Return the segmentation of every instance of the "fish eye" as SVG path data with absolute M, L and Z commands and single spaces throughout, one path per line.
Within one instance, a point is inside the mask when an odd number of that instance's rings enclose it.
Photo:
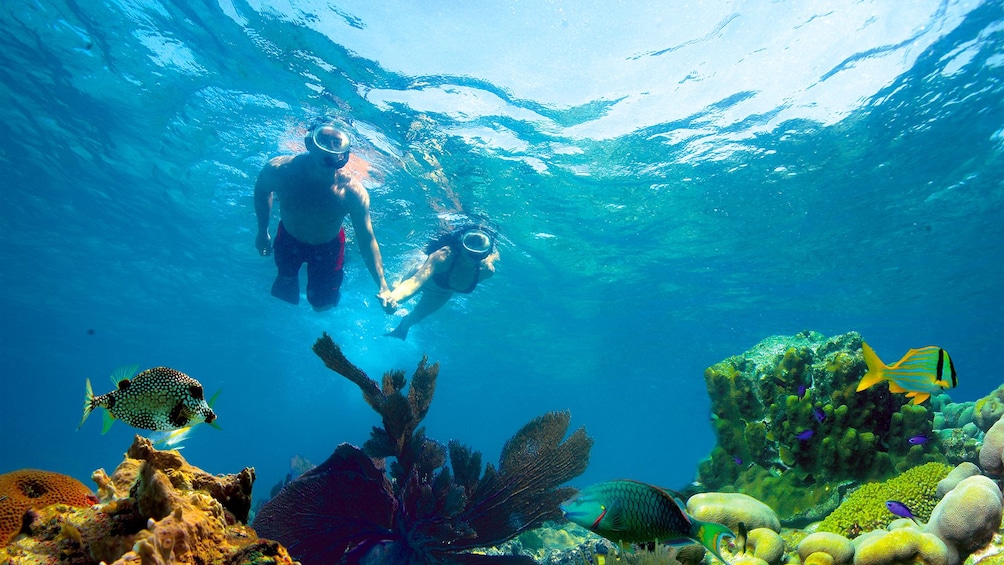
M 197 400 L 202 400 L 204 397 L 203 388 L 199 385 L 192 385 L 189 387 L 189 391 L 192 397 Z

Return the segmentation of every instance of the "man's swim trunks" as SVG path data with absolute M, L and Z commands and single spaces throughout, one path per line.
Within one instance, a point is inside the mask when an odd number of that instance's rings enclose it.
M 298 274 L 302 263 L 307 262 L 307 300 L 316 310 L 336 306 L 340 298 L 340 286 L 344 277 L 343 265 L 344 261 L 345 235 L 344 228 L 340 230 L 337 236 L 329 242 L 315 245 L 302 242 L 290 235 L 280 221 L 273 244 L 273 252 L 278 274 L 271 290 L 273 296 L 296 305 L 299 300 L 299 285 Z

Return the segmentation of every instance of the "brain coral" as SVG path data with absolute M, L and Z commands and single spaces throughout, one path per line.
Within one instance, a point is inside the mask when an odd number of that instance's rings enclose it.
M 896 500 L 905 503 L 919 520 L 926 521 L 937 503 L 936 491 L 938 482 L 947 476 L 952 469 L 949 465 L 931 462 L 911 469 L 883 483 L 867 483 L 855 491 L 832 513 L 823 520 L 817 530 L 837 533 L 852 538 L 861 533 L 884 528 L 897 517 L 886 508 L 885 503 L 889 500 Z
M 98 502 L 92 491 L 79 481 L 69 476 L 47 471 L 28 469 L 23 469 L 0 475 L 0 545 L 6 545 L 21 529 L 24 513 L 31 508 L 41 508 L 55 504 L 62 504 L 79 507 L 88 507 Z

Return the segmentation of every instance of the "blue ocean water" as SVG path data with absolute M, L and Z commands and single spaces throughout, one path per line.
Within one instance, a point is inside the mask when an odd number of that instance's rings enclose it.
M 546 1 L 479 3 L 268 1 L 9 1 L 0 8 L 1 157 L 5 205 L 0 217 L 0 472 L 31 466 L 71 474 L 87 482 L 94 468 L 115 468 L 136 431 L 118 422 L 106 436 L 94 417 L 77 432 L 86 377 L 106 393 L 109 375 L 121 365 L 172 366 L 222 392 L 216 407 L 222 431 L 200 426 L 182 452 L 192 463 L 216 474 L 256 467 L 260 493 L 285 476 L 293 454 L 321 463 L 343 440 L 360 444 L 378 421 L 353 385 L 324 368 L 309 347 L 325 331 L 371 376 L 416 366 L 423 354 L 442 364 L 435 400 L 426 422 L 431 438 L 461 440 L 495 461 L 504 441 L 526 421 L 549 410 L 566 410 L 597 440 L 582 483 L 627 477 L 672 487 L 685 486 L 713 445 L 703 369 L 768 337 L 811 329 L 830 335 L 859 330 L 888 363 L 910 348 L 936 344 L 951 352 L 960 376 L 953 400 L 975 400 L 1001 384 L 1004 302 L 1004 7 L 998 1 L 746 2 L 699 3 Z M 323 314 L 277 301 L 268 292 L 276 267 L 254 250 L 253 182 L 268 157 L 297 151 L 305 124 L 322 113 L 351 120 L 357 155 L 366 161 L 373 220 L 391 282 L 443 224 L 468 216 L 488 217 L 501 234 L 499 274 L 413 329 L 406 343 L 382 336 L 398 321 L 382 312 L 356 246 L 350 243 L 341 305 Z

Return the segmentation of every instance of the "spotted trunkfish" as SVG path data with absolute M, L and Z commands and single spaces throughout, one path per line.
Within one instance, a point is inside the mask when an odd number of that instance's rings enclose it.
M 86 391 L 83 416 L 78 429 L 82 426 L 92 411 L 99 406 L 106 409 L 102 433 L 107 433 L 115 419 L 137 428 L 160 431 L 181 429 L 205 422 L 215 426 L 216 415 L 212 408 L 216 396 L 207 403 L 201 383 L 185 373 L 166 367 L 157 367 L 146 370 L 132 377 L 137 366 L 120 368 L 111 378 L 117 389 L 99 396 L 93 394 L 90 379 L 86 380 Z

